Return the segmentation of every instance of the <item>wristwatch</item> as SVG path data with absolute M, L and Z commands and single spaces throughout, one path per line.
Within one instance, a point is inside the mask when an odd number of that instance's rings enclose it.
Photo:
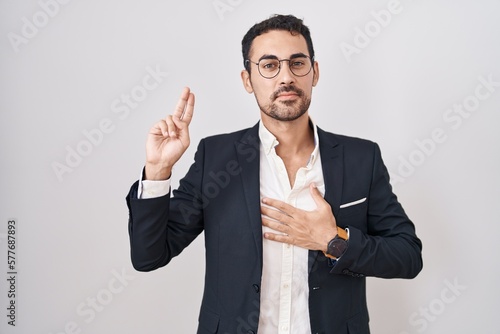
M 324 253 L 326 257 L 333 259 L 337 259 L 344 253 L 347 248 L 348 244 L 348 235 L 346 230 L 342 228 L 337 226 L 337 235 L 331 240 L 329 242 L 327 246 L 327 251 Z

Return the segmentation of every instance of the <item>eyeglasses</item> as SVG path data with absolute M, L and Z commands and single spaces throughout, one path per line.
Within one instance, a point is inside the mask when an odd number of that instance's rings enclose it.
M 258 62 L 254 62 L 248 59 L 244 62 L 247 63 L 249 62 L 256 65 L 261 76 L 267 79 L 271 79 L 275 77 L 280 73 L 281 67 L 283 61 L 288 61 L 289 66 L 290 70 L 295 76 L 300 77 L 305 76 L 310 73 L 314 59 L 310 57 L 305 55 L 300 55 L 302 56 L 293 57 L 289 59 L 282 59 L 280 60 L 273 56 L 268 58 L 263 58 Z

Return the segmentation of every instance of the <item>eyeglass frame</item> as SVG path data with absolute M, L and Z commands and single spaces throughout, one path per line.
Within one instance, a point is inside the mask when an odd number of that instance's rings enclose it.
M 302 77 L 306 76 L 310 73 L 314 66 L 314 57 L 315 56 L 311 57 L 302 53 L 298 53 L 300 54 L 295 54 L 291 55 L 289 59 L 277 59 L 279 58 L 273 55 L 266 55 L 260 58 L 258 62 L 253 62 L 252 60 L 248 59 L 245 60 L 245 63 L 251 63 L 257 65 L 258 71 L 261 76 L 266 79 L 272 79 L 278 76 L 281 70 L 283 61 L 288 61 L 289 67 L 290 70 L 293 75 L 297 77 Z M 291 67 L 290 66 L 290 62 L 292 59 L 296 59 L 297 58 L 306 58 L 310 60 L 311 64 L 310 68 L 306 74 L 300 75 L 295 74 Z M 270 60 L 270 59 L 279 61 L 278 70 L 277 72 L 274 76 L 270 77 L 265 76 L 261 73 L 260 66 L 259 66 L 261 61 L 266 60 Z

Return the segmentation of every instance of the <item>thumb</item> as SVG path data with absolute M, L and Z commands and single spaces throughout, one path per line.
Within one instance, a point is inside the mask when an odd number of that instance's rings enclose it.
M 313 199 L 318 207 L 324 203 L 325 203 L 323 196 L 317 187 L 315 183 L 311 183 L 309 187 L 310 188 L 310 192 Z

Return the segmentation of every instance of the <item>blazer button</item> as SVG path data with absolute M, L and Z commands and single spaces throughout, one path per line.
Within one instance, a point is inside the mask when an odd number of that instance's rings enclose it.
M 259 293 L 260 291 L 260 286 L 257 284 L 253 284 L 253 287 L 256 293 Z
M 256 333 L 252 330 L 248 330 L 247 333 L 248 334 L 254 334 Z

